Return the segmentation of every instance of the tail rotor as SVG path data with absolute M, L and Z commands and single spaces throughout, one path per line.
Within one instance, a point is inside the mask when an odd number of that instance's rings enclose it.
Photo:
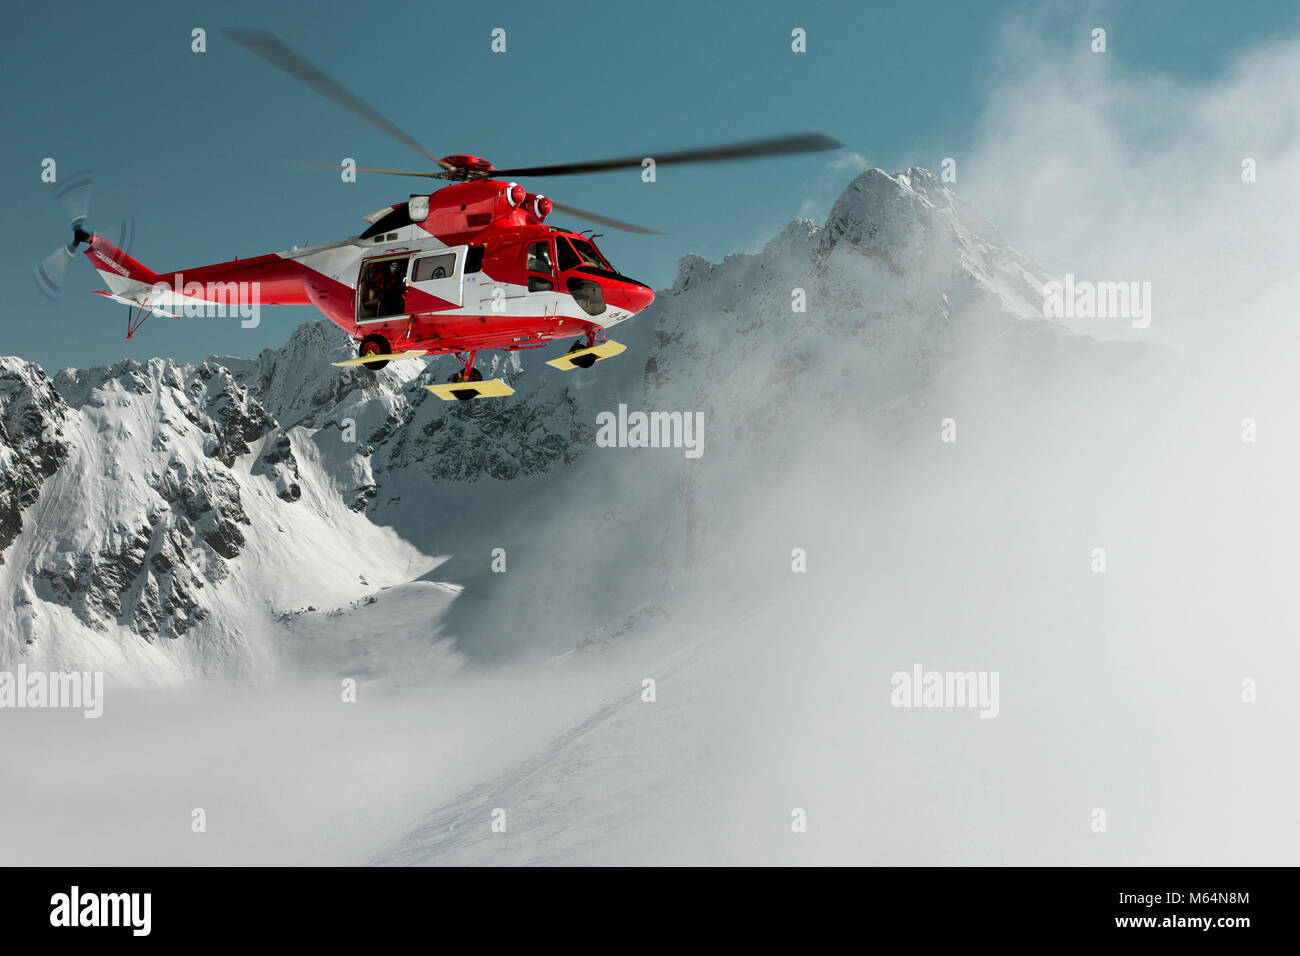
M 82 171 L 69 176 L 55 191 L 54 198 L 72 230 L 72 240 L 67 245 L 57 248 L 32 268 L 37 289 L 51 301 L 57 301 L 62 294 L 67 271 L 76 254 L 84 246 L 88 247 L 96 237 L 87 226 L 93 182 L 91 171 Z M 116 238 L 115 247 L 124 253 L 129 251 L 134 238 L 134 220 L 128 217 L 117 224 L 108 235 Z
M 92 172 L 88 170 L 73 174 L 55 189 L 54 197 L 65 217 L 74 230 L 85 223 L 88 218 L 93 185 Z

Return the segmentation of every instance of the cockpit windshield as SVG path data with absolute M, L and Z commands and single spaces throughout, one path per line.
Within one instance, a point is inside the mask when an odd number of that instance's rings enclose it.
M 613 271 L 613 267 L 603 257 L 590 242 L 575 236 L 558 237 L 557 247 L 560 269 L 565 270 L 583 265 Z
M 595 247 L 585 240 L 575 238 L 572 240 L 575 249 L 584 262 L 584 264 L 600 268 L 610 268 L 609 265 L 595 248 Z

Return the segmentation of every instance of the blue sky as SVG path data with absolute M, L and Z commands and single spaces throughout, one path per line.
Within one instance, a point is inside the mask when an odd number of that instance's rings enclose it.
M 105 229 L 127 214 L 136 218 L 135 256 L 156 270 L 181 268 L 347 237 L 365 228 L 360 216 L 408 195 L 408 180 L 364 175 L 345 185 L 334 172 L 285 166 L 282 158 L 424 169 L 422 158 L 221 37 L 221 26 L 268 28 L 435 152 L 481 154 L 501 166 L 597 158 L 809 130 L 831 134 L 871 165 L 893 170 L 961 156 L 975 135 L 989 90 L 1002 67 L 1000 38 L 1008 17 L 1030 13 L 1034 28 L 1057 43 L 1085 43 L 1092 25 L 1107 28 L 1112 69 L 1196 83 L 1213 79 L 1238 52 L 1271 36 L 1295 34 L 1298 8 L 1290 3 L 1149 2 L 1080 4 L 785 2 L 742 3 L 217 4 L 176 3 L 21 5 L 8 11 L 10 44 L 3 62 L 5 147 L 0 156 L 7 227 L 1 237 L 6 290 L 1 354 L 17 354 L 53 369 L 162 354 L 191 362 L 211 354 L 250 355 L 285 338 L 313 309 L 267 309 L 259 329 L 241 329 L 237 320 L 151 318 L 134 340 L 124 341 L 127 308 L 88 295 L 101 284 L 84 262 L 75 263 L 63 301 L 52 305 L 35 290 L 29 267 L 66 239 L 66 229 L 39 174 L 42 157 L 55 157 L 61 174 L 92 167 L 96 179 L 92 225 Z M 558 200 L 661 229 L 665 236 L 607 235 L 601 245 L 618 268 L 659 288 L 671 284 L 679 257 L 692 251 L 712 259 L 755 248 L 802 212 L 820 220 L 857 167 L 832 153 L 725 165 L 665 168 L 650 185 L 634 170 L 526 183 Z M 492 28 L 506 28 L 508 51 L 493 55 L 489 47 Z M 191 53 L 190 30 L 208 29 L 208 52 Z M 808 53 L 791 53 L 790 30 L 807 30 Z

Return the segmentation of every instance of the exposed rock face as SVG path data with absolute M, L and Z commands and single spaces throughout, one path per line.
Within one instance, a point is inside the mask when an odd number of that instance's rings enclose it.
M 428 485 L 533 477 L 577 460 L 591 445 L 591 419 L 560 381 L 525 377 L 518 361 L 503 368 L 525 396 L 519 403 L 444 404 L 426 391 L 423 364 L 378 373 L 332 369 L 328 362 L 351 352 L 346 336 L 324 321 L 303 324 L 283 348 L 264 351 L 256 360 L 211 359 L 193 367 L 161 359 L 58 373 L 52 382 L 38 366 L 9 357 L 0 365 L 0 562 L 18 559 L 9 611 L 23 619 L 21 646 L 36 641 L 40 602 L 61 606 L 90 631 L 107 634 L 121 628 L 147 641 L 182 637 L 222 607 L 214 595 L 255 537 L 288 533 L 294 509 L 308 509 L 331 525 L 345 524 L 335 511 L 365 522 L 384 480 L 407 472 Z M 248 495 L 269 504 L 256 527 L 245 505 Z M 46 482 L 64 469 L 58 492 L 37 509 Z M 25 528 L 32 532 L 24 547 L 11 549 Z M 337 545 L 346 555 L 350 544 L 341 534 Z
M 69 449 L 61 430 L 69 411 L 43 371 L 36 365 L 12 358 L 0 358 L 0 565 L 4 560 L 4 552 L 23 529 L 23 511 L 36 503 L 45 480 L 51 476 L 67 458 Z

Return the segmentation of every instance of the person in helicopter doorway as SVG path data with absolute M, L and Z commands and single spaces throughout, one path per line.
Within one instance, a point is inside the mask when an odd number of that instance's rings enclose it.
M 371 285 L 378 300 L 377 317 L 400 315 L 405 311 L 404 302 L 405 284 L 403 280 L 406 261 L 401 259 L 396 259 L 379 264 L 372 276 Z

